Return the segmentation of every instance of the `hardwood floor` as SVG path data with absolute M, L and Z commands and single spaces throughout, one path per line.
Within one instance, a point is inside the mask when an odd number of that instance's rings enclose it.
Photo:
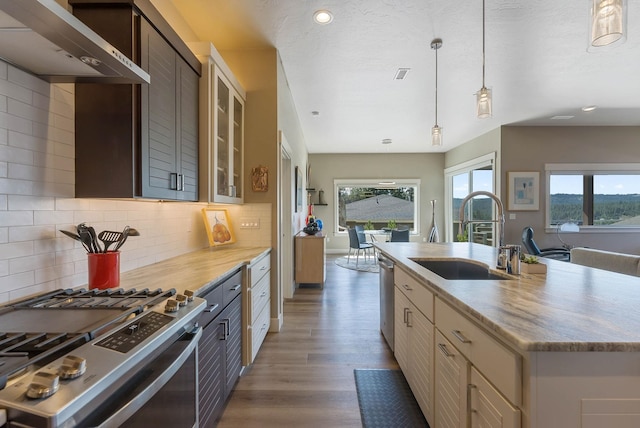
M 354 368 L 399 368 L 379 329 L 379 287 L 377 274 L 349 270 L 335 265 L 335 259 L 340 255 L 327 255 L 327 278 L 324 289 L 314 285 L 304 285 L 297 289 L 293 298 L 284 303 L 284 326 L 280 333 L 269 333 L 254 363 L 239 381 L 229 401 L 218 427 L 223 428 L 252 427 L 362 427 L 353 373 Z

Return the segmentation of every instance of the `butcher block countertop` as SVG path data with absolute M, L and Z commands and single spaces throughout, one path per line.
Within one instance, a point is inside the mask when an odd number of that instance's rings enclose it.
M 205 290 L 210 285 L 224 278 L 227 274 L 239 269 L 266 254 L 270 251 L 270 248 L 258 247 L 217 248 L 213 247 L 188 253 L 153 264 L 122 273 L 120 279 L 120 287 L 127 289 L 133 288 L 140 289 L 147 288 L 151 290 L 159 288 L 166 290 L 175 288 L 178 293 L 182 293 L 186 289 L 192 290 L 197 294 Z
M 377 248 L 416 279 L 429 286 L 436 295 L 520 351 L 527 352 L 549 351 L 556 352 L 640 352 L 640 278 L 587 267 L 566 262 L 540 258 L 540 262 L 547 265 L 547 274 L 533 274 L 511 275 L 512 280 L 446 280 L 414 262 L 409 258 L 434 259 L 471 259 L 485 264 L 495 271 L 497 249 L 479 244 L 467 243 L 426 244 L 393 242 L 376 244 Z

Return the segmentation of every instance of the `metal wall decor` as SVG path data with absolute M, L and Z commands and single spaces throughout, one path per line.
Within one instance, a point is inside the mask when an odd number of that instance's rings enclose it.
M 251 174 L 252 190 L 256 192 L 268 192 L 268 167 L 262 166 L 260 165 L 251 169 Z

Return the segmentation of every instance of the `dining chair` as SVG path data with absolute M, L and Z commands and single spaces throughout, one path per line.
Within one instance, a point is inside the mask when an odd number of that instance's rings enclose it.
M 391 231 L 390 242 L 409 242 L 409 233 L 410 231 L 408 229 L 400 230 L 395 229 Z
M 360 251 L 363 251 L 365 259 L 366 261 L 367 251 L 374 248 L 372 244 L 368 243 L 361 243 L 359 238 L 358 233 L 355 228 L 348 228 L 349 238 L 349 244 L 348 261 L 349 263 L 352 250 L 355 250 L 356 256 L 356 268 L 359 262 L 359 257 Z

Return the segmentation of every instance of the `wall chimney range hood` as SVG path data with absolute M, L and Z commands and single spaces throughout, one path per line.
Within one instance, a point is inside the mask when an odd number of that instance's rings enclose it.
M 16 66 L 52 83 L 150 83 L 150 76 L 130 59 L 93 31 L 54 0 L 0 0 L 0 59 Z

